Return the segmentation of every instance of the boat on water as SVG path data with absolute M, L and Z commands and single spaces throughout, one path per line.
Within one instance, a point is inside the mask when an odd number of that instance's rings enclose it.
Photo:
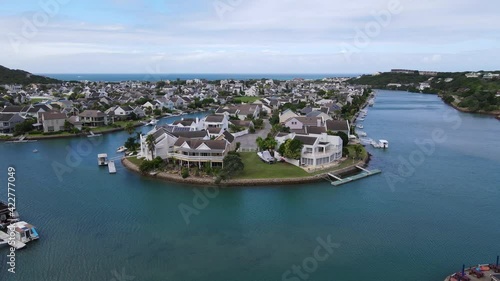
M 126 151 L 128 149 L 124 146 L 120 146 L 117 150 L 117 153 L 121 153 Z
M 102 154 L 98 154 L 98 165 L 100 166 L 104 166 L 108 165 L 108 155 L 104 153 Z
M 102 136 L 102 134 L 95 134 L 91 131 L 89 131 L 89 135 L 86 136 L 89 137 L 87 138 L 98 137 Z
M 271 156 L 270 152 L 266 150 L 267 151 L 259 152 L 257 154 L 262 161 L 269 164 L 273 164 L 277 161 L 276 160 L 275 158 Z
M 358 118 L 357 121 L 362 122 L 366 120 L 363 118 Z
M 368 103 L 369 107 L 373 107 L 375 103 L 374 99 L 371 99 L 371 101 L 370 99 Z
M 149 126 L 155 126 L 157 124 L 159 120 L 155 119 L 153 119 L 148 123 L 144 125 Z
M 370 144 L 375 148 L 378 148 L 387 149 L 389 144 L 387 140 L 380 140 L 377 142 L 372 140 Z
M 35 227 L 30 224 L 24 221 L 21 221 L 10 224 L 7 228 L 7 232 L 0 231 L 0 244 L 6 244 L 17 249 L 21 249 L 25 247 L 28 242 L 34 241 L 39 239 L 39 235 Z
M 380 148 L 387 149 L 389 145 L 388 141 L 386 140 L 379 140 L 379 144 Z
M 364 127 L 364 126 L 360 124 L 359 123 L 356 127 L 360 129 L 363 129 Z
M 35 149 L 34 148 L 33 153 L 38 153 L 38 151 L 39 150 Z
M 360 131 L 356 133 L 361 137 L 367 137 L 367 133 L 362 131 Z

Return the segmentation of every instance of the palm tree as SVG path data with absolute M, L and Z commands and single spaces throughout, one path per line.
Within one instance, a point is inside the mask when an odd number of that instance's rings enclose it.
M 263 137 L 259 137 L 256 139 L 256 143 L 259 149 L 261 149 L 265 146 L 264 143 L 264 139 L 261 138 Z
M 133 133 L 135 128 L 134 127 L 132 122 L 128 122 L 125 126 L 125 128 L 124 128 L 126 132 L 130 135 Z
M 152 157 L 153 160 L 154 158 L 155 142 L 155 138 L 152 134 L 147 136 L 146 141 L 149 150 L 150 150 Z

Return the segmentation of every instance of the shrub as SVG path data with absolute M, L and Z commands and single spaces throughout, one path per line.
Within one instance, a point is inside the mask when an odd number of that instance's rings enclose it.
M 189 175 L 189 169 L 187 167 L 183 167 L 181 171 L 181 175 L 184 180 L 186 178 L 189 177 L 190 173 Z

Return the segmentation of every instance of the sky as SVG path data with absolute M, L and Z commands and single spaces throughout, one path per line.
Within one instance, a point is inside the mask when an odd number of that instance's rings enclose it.
M 10 68 L 21 69 L 34 73 L 279 73 L 370 73 L 398 68 L 440 71 L 500 70 L 500 0 L 471 1 L 467 0 L 268 0 L 151 0 L 147 1 L 131 0 L 30 0 L 16 1 L 0 0 L 0 64 Z

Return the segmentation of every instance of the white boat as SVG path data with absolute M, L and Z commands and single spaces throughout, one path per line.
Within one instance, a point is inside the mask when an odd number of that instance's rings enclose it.
M 35 149 L 34 148 L 33 153 L 38 153 L 38 151 L 39 150 Z
M 387 149 L 389 144 L 388 145 L 388 141 L 386 140 L 379 140 L 379 147 L 385 149 Z
M 363 118 L 358 118 L 357 121 L 362 122 L 366 119 Z
M 368 103 L 369 107 L 373 107 L 375 103 L 374 99 L 371 99 Z
M 106 154 L 98 154 L 98 165 L 100 166 L 104 166 L 108 165 L 108 155 Z
M 146 126 L 155 126 L 158 122 L 158 120 L 157 119 L 153 119 L 148 123 L 147 122 Z
M 356 133 L 361 137 L 367 137 L 367 133 L 362 131 L 360 131 Z
M 125 146 L 121 146 L 117 149 L 117 153 L 125 152 L 127 149 Z
M 89 131 L 90 134 L 86 136 L 89 138 L 102 136 L 102 134 L 95 134 L 91 131 Z
M 267 151 L 259 152 L 257 154 L 261 160 L 269 164 L 272 164 L 276 162 L 276 159 L 270 155 L 269 151 L 265 150 Z
M 0 230 L 0 244 L 6 244 L 17 249 L 20 249 L 25 247 L 27 243 L 39 239 L 39 235 L 35 227 L 29 224 L 24 221 L 20 221 L 10 224 L 7 228 L 7 233 Z
M 360 124 L 359 123 L 356 127 L 360 129 L 363 129 L 364 127 L 364 126 Z

